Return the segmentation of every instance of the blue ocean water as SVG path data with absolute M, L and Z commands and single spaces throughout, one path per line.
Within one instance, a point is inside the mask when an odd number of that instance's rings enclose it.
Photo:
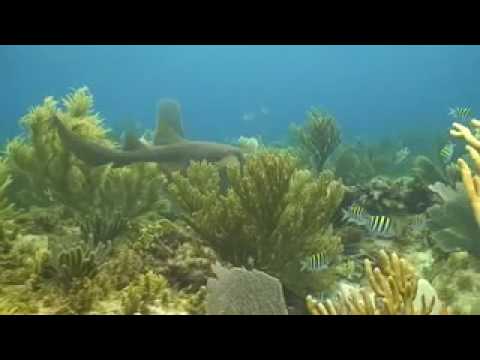
M 0 139 L 2 143 L 20 132 L 18 120 L 31 106 L 40 103 L 45 96 L 62 97 L 73 88 L 88 86 L 95 98 L 97 109 L 110 127 L 120 127 L 126 120 L 138 122 L 149 129 L 154 126 L 157 101 L 164 96 L 178 99 L 182 104 L 185 128 L 189 138 L 220 141 L 245 136 L 259 136 L 270 141 L 285 139 L 290 122 L 303 122 L 305 111 L 312 106 L 320 106 L 335 114 L 345 138 L 380 139 L 386 136 L 397 137 L 404 133 L 415 133 L 421 138 L 437 131 L 446 133 L 452 120 L 448 116 L 449 106 L 470 106 L 476 115 L 480 109 L 480 72 L 480 46 L 472 46 L 193 46 L 0 46 Z

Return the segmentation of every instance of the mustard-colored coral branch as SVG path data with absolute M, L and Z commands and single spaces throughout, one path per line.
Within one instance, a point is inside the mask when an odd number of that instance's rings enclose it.
M 455 122 L 452 125 L 453 129 L 450 130 L 450 134 L 451 136 L 459 139 L 463 139 L 469 144 L 475 148 L 480 150 L 480 140 L 479 140 L 471 133 L 470 129 L 463 125 Z M 474 126 L 480 126 L 478 120 L 475 122 L 471 121 Z
M 457 163 L 465 189 L 467 193 L 474 216 L 478 225 L 480 226 L 480 177 L 477 175 L 473 175 L 471 170 L 467 163 L 462 159 L 458 159 Z M 463 139 L 467 143 L 465 148 L 474 162 L 477 172 L 480 172 L 480 140 L 475 137 L 470 130 L 470 129 L 463 125 L 458 123 L 453 123 L 450 131 L 450 135 L 456 138 Z M 480 128 L 480 120 L 473 119 L 470 124 L 475 128 Z
M 471 170 L 467 164 L 463 159 L 458 159 L 457 162 L 460 170 L 463 183 L 472 208 L 473 214 L 475 218 L 478 225 L 480 226 L 480 176 L 472 174 Z

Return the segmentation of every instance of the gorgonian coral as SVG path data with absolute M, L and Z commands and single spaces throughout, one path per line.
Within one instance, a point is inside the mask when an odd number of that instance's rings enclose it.
M 301 158 L 306 162 L 313 166 L 315 170 L 320 171 L 323 167 L 326 161 L 340 143 L 341 139 L 340 132 L 336 124 L 335 118 L 331 115 L 318 109 L 314 108 L 307 113 L 307 122 L 302 128 L 292 124 L 290 129 L 294 142 L 299 148 Z
M 226 176 L 229 186 L 226 192 L 222 192 L 219 171 L 216 166 L 205 162 L 193 163 L 184 175 L 178 172 L 173 174 L 169 189 L 182 213 L 184 219 L 193 230 L 216 251 L 220 258 L 236 266 L 251 266 L 278 277 L 284 282 L 290 277 L 299 275 L 299 262 L 302 257 L 309 254 L 322 251 L 333 257 L 342 252 L 341 239 L 328 232 L 330 221 L 343 197 L 343 187 L 330 172 L 323 172 L 316 178 L 310 171 L 298 169 L 295 157 L 287 154 L 261 152 L 248 158 L 243 167 L 228 167 Z

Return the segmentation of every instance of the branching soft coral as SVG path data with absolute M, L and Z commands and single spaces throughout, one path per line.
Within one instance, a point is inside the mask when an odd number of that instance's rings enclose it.
M 295 268 L 298 276 L 300 258 L 312 252 L 325 251 L 334 258 L 342 249 L 339 237 L 324 236 L 332 217 L 343 197 L 343 185 L 335 180 L 330 172 L 325 172 L 316 177 L 306 170 L 299 170 L 293 157 L 287 154 L 261 152 L 248 158 L 243 167 L 230 167 L 227 171 L 228 182 L 231 186 L 224 195 L 221 190 L 219 170 L 214 166 L 205 162 L 192 164 L 185 175 L 178 173 L 173 174 L 169 190 L 183 211 L 184 218 L 190 227 L 217 252 L 220 258 L 236 266 L 251 266 L 285 280 L 285 269 Z
M 7 219 L 13 217 L 16 213 L 13 205 L 10 201 L 7 196 L 7 191 L 12 181 L 12 178 L 7 164 L 5 159 L 0 159 L 0 219 Z
M 338 128 L 334 117 L 318 109 L 314 108 L 307 113 L 307 124 L 303 127 L 291 126 L 291 132 L 295 142 L 299 147 L 302 157 L 313 166 L 315 170 L 319 171 L 322 169 L 325 162 L 341 142 L 340 132 Z
M 73 242 L 72 246 L 54 247 L 50 255 L 45 261 L 42 267 L 41 275 L 46 279 L 52 279 L 66 290 L 70 290 L 77 279 L 90 278 L 94 276 L 99 271 L 100 267 L 106 260 L 107 255 L 110 253 L 110 244 L 101 243 L 96 245 L 89 243 L 84 243 L 74 244 Z

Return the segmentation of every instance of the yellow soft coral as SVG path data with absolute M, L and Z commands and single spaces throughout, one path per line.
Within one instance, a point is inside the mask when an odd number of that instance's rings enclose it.
M 477 175 L 473 175 L 471 170 L 467 163 L 462 159 L 458 159 L 458 164 L 462 179 L 464 185 L 477 223 L 480 227 L 480 177 Z M 480 140 L 473 135 L 469 128 L 459 123 L 454 122 L 451 127 L 453 127 L 450 131 L 450 135 L 456 138 L 463 139 L 467 144 L 466 149 L 475 163 L 477 173 L 480 173 Z M 471 123 L 474 128 L 480 129 L 480 120 L 473 119 Z

